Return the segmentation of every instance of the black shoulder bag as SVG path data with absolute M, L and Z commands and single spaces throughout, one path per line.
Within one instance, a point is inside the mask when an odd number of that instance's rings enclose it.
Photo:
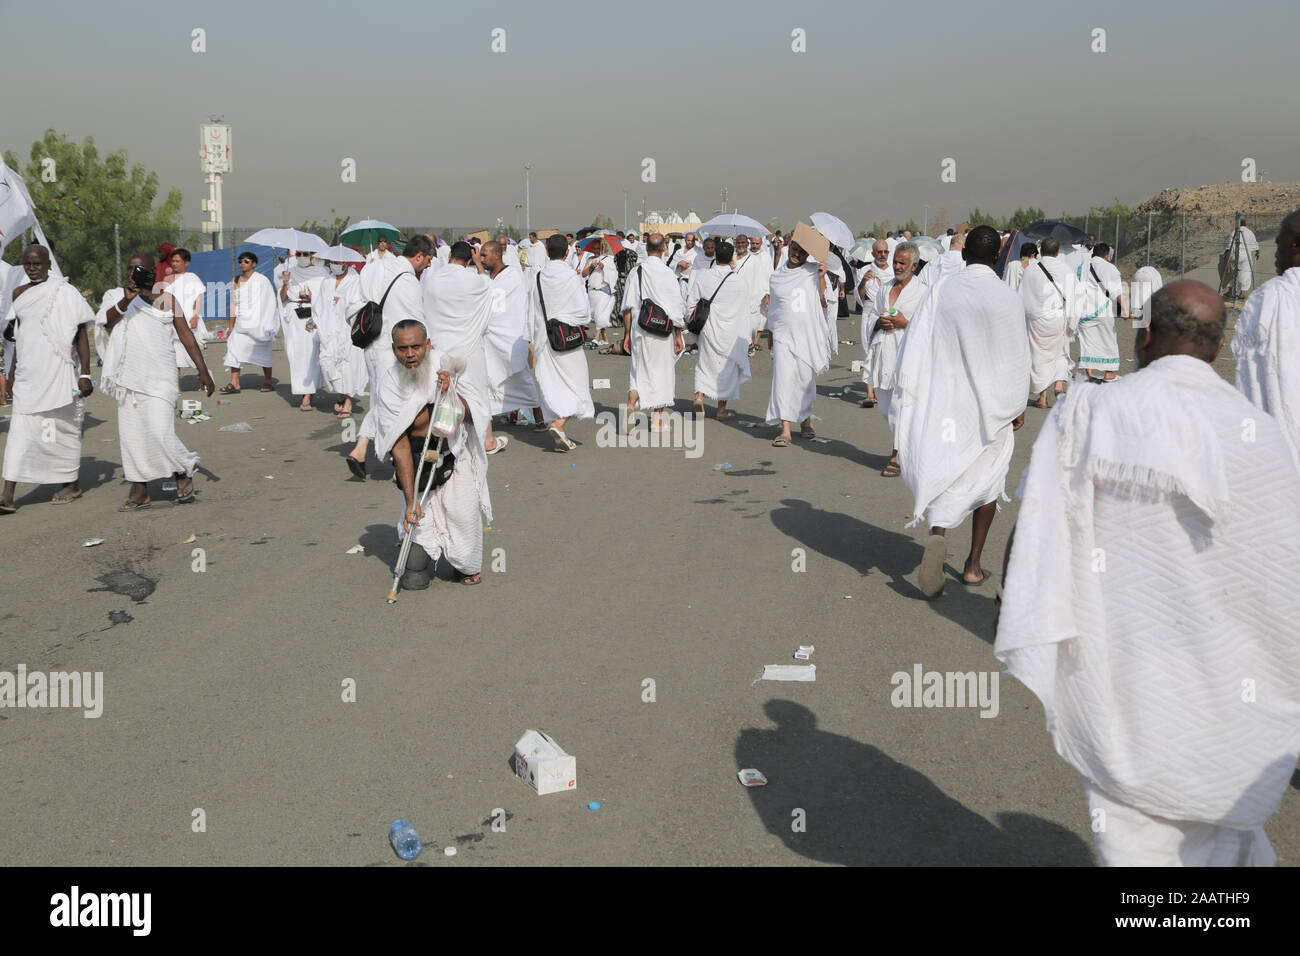
M 580 348 L 586 340 L 586 331 L 584 327 L 573 325 L 550 319 L 547 314 L 540 282 L 540 273 L 536 280 L 538 296 L 545 323 L 549 345 L 555 352 L 564 352 Z
M 393 286 L 403 273 L 399 273 L 389 285 L 379 303 L 367 302 L 352 320 L 350 336 L 353 345 L 358 348 L 365 349 L 377 339 L 383 330 L 383 319 L 382 312 L 384 304 Z
M 665 310 L 652 300 L 644 297 L 642 281 L 642 267 L 638 265 L 637 270 L 638 291 L 642 294 L 642 300 L 637 321 L 638 326 L 645 332 L 661 337 L 668 337 L 672 331 L 672 323 Z
M 687 323 L 687 327 L 690 332 L 697 335 L 702 332 L 709 317 L 712 302 L 720 291 L 722 286 L 735 272 L 728 272 L 716 288 L 714 293 L 707 300 L 703 299 L 697 302 Z

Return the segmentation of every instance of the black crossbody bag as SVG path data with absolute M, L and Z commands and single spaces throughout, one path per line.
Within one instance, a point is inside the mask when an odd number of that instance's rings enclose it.
M 728 279 L 735 274 L 734 271 L 728 273 L 721 281 L 713 294 L 707 300 L 701 299 L 695 306 L 687 323 L 687 327 L 690 332 L 697 335 L 702 332 L 709 317 L 712 302 Z
M 383 321 L 382 312 L 384 304 L 393 286 L 403 273 L 399 273 L 390 283 L 379 303 L 367 302 L 353 319 L 350 335 L 352 343 L 355 347 L 365 349 L 377 339 L 383 330 Z
M 644 298 L 642 279 L 642 267 L 638 265 L 637 270 L 638 291 L 643 296 L 637 321 L 638 326 L 645 332 L 661 337 L 668 337 L 672 331 L 672 323 L 665 310 L 651 299 Z
M 555 352 L 564 352 L 580 348 L 586 340 L 586 331 L 584 327 L 573 325 L 550 319 L 547 314 L 540 282 L 540 273 L 536 280 L 539 300 L 545 323 L 549 345 Z

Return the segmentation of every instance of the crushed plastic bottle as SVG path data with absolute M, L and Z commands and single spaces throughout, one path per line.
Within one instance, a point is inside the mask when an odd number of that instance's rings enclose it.
M 730 463 L 721 463 L 713 466 L 712 471 L 722 471 L 731 470 L 735 467 Z
M 422 841 L 410 821 L 398 820 L 391 825 L 389 839 L 395 852 L 402 860 L 409 861 L 416 859 L 422 851 Z

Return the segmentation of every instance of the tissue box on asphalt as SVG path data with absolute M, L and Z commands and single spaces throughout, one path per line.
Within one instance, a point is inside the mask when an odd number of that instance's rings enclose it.
M 576 758 L 568 754 L 551 738 L 541 731 L 528 729 L 515 746 L 515 774 L 540 795 L 576 789 Z

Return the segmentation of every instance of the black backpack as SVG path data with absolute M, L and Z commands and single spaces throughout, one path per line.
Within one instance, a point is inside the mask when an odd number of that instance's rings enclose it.
M 719 284 L 712 296 L 707 299 L 700 299 L 692 311 L 686 326 L 690 332 L 697 335 L 701 333 L 708 319 L 712 302 L 720 291 L 722 286 L 735 272 L 729 272 Z
M 358 348 L 365 349 L 377 339 L 383 330 L 383 319 L 382 314 L 383 306 L 392 287 L 403 273 L 399 273 L 392 281 L 378 304 L 368 301 L 353 319 L 350 332 L 352 344 Z

